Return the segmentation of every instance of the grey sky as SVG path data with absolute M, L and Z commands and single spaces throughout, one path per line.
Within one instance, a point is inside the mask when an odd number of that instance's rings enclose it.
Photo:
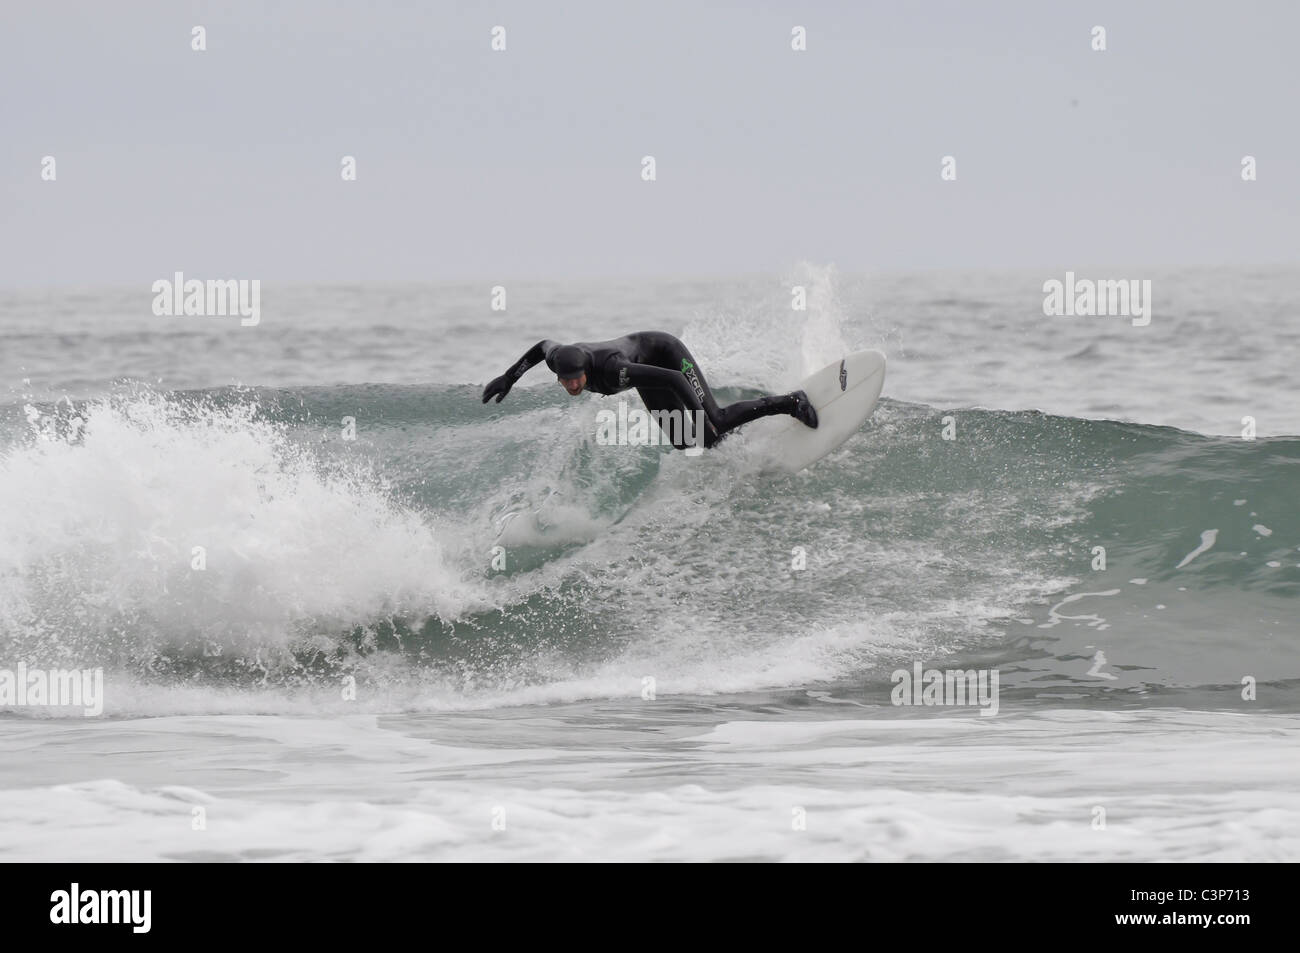
M 6 4 L 0 34 L 0 285 L 136 283 L 171 274 L 274 279 L 560 278 L 611 275 L 748 273 L 782 268 L 804 258 L 844 269 L 1296 262 L 1300 257 L 1299 3 L 989 3 L 495 3 L 486 5 L 377 2 L 54 2 Z M 342 155 L 357 156 L 359 181 L 340 180 Z M 489 29 L 506 26 L 508 51 L 491 52 Z M 940 158 L 956 156 L 958 181 L 940 181 Z M 207 27 L 207 52 L 190 51 L 190 28 Z M 1241 181 L 1240 160 L 1257 156 L 1259 181 Z M 808 28 L 808 51 L 789 49 L 794 24 Z M 56 157 L 58 182 L 40 181 L 40 159 Z M 640 158 L 656 157 L 658 182 L 641 181 Z M 1090 29 L 1106 26 L 1108 51 L 1090 50 Z

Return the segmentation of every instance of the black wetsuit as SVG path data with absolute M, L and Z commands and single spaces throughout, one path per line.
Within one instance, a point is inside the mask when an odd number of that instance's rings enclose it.
M 722 407 L 718 405 L 693 356 L 678 338 L 665 332 L 648 331 L 634 333 L 609 341 L 572 345 L 588 355 L 586 390 L 609 396 L 635 387 L 648 411 L 704 411 L 706 418 L 705 447 L 712 447 L 728 432 L 745 423 L 761 417 L 779 414 L 796 415 L 802 403 L 811 410 L 801 392 L 741 401 Z M 553 371 L 552 354 L 563 345 L 544 339 L 530 349 L 505 375 L 513 384 L 530 368 L 545 360 Z M 661 429 L 677 449 L 698 443 L 698 438 L 684 440 L 682 432 L 673 433 L 662 417 L 658 417 Z M 484 401 L 492 395 L 485 391 Z

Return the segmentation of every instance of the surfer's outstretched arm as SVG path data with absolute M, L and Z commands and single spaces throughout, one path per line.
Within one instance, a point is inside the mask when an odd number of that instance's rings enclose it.
M 543 361 L 558 344 L 548 339 L 544 339 L 531 348 L 504 374 L 491 381 L 484 389 L 482 402 L 486 403 L 494 396 L 498 404 L 528 369 Z

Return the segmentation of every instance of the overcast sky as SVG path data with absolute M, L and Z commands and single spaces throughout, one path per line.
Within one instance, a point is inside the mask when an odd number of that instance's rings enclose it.
M 755 273 L 801 260 L 835 263 L 841 270 L 1291 262 L 1300 261 L 1300 3 L 1158 2 L 593 3 L 243 2 L 9 2 L 0 16 L 0 286 L 128 284 L 168 275 L 303 280 L 551 278 Z M 1242 156 L 1257 157 L 1258 182 L 1241 181 Z M 356 156 L 358 181 L 340 179 L 342 156 Z M 807 27 L 807 51 L 791 51 L 791 28 Z M 190 50 L 193 25 L 207 28 L 207 51 Z M 940 180 L 942 156 L 956 157 L 957 181 Z M 506 27 L 506 52 L 490 50 L 492 26 Z M 655 156 L 658 181 L 641 180 L 642 156 Z M 56 158 L 57 181 L 40 180 L 44 155 Z M 1107 51 L 1091 50 L 1093 26 L 1105 26 Z

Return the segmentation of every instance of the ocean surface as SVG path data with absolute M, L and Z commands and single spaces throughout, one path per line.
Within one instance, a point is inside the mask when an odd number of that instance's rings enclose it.
M 1065 273 L 849 275 L 806 263 L 783 275 L 706 279 L 505 283 L 506 310 L 491 310 L 493 281 L 460 284 L 262 285 L 260 323 L 242 327 L 238 317 L 155 317 L 150 287 L 0 293 L 0 669 L 103 669 L 103 714 L 33 703 L 0 706 L 0 859 L 12 860 L 1298 860 L 1300 849 L 1300 268 L 1114 270 L 1092 277 L 1152 279 L 1152 318 L 1044 316 L 1042 283 Z M 890 355 L 883 398 L 870 424 L 829 457 L 795 476 L 770 473 L 760 452 L 766 419 L 695 459 L 663 448 L 599 446 L 595 415 L 619 398 L 568 397 L 544 370 L 533 370 L 500 405 L 483 406 L 478 393 L 538 339 L 598 340 L 651 328 L 683 337 L 723 402 L 784 390 L 849 350 L 876 347 Z M 900 704 L 899 671 L 995 672 L 997 704 Z M 807 310 L 792 309 L 792 286 L 807 290 Z

